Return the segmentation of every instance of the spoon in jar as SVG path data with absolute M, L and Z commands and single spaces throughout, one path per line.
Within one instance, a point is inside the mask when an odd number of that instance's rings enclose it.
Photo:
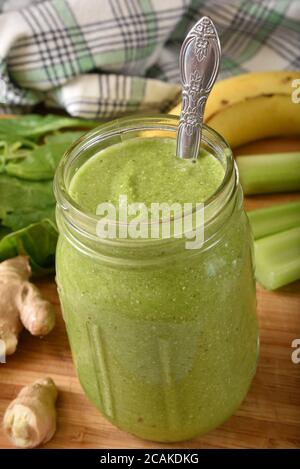
M 204 16 L 197 22 L 187 35 L 182 45 L 179 59 L 182 88 L 182 106 L 177 134 L 176 151 L 177 158 L 186 159 L 197 159 L 200 147 L 204 112 L 205 107 L 208 96 L 216 79 L 219 68 L 221 53 L 220 41 L 215 27 L 210 17 Z

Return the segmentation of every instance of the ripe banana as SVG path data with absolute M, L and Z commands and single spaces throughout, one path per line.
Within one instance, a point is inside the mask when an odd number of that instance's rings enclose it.
M 266 72 L 249 73 L 233 77 L 217 82 L 208 98 L 203 121 L 222 135 L 228 142 L 232 148 L 258 139 L 276 136 L 300 135 L 300 103 L 292 102 L 292 92 L 300 97 L 300 92 L 292 85 L 293 81 L 299 79 L 298 83 L 294 82 L 300 89 L 300 71 L 272 71 Z M 169 112 L 180 115 L 181 103 Z

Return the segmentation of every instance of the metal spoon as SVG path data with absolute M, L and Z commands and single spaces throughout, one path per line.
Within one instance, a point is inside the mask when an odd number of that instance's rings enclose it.
M 186 159 L 197 159 L 201 141 L 202 128 L 204 111 L 207 99 L 218 74 L 221 54 L 221 50 L 219 38 L 215 27 L 212 21 L 209 17 L 204 16 L 199 20 L 189 32 L 182 45 L 180 53 L 180 69 L 182 88 L 182 107 L 177 135 L 177 143 L 176 154 L 179 158 Z

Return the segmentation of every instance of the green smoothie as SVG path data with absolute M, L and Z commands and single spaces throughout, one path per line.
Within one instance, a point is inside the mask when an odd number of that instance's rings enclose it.
M 154 138 L 136 138 L 111 146 L 93 157 L 80 168 L 72 180 L 69 191 L 72 197 L 82 208 L 95 214 L 97 205 L 102 202 L 111 202 L 118 207 L 119 195 L 126 195 L 129 203 L 142 202 L 149 206 L 153 202 L 182 203 L 188 202 L 193 203 L 206 201 L 216 190 L 222 182 L 224 175 L 224 170 L 219 161 L 207 152 L 202 150 L 197 161 L 183 160 L 175 158 L 176 142 L 173 138 Z
M 150 264 L 142 261 L 146 256 L 142 239 L 140 247 L 130 249 L 130 263 L 120 247 L 109 245 L 109 255 L 99 255 L 96 246 L 89 244 L 89 252 L 71 242 L 64 234 L 60 236 L 57 251 L 57 279 L 64 317 L 74 360 L 80 382 L 90 399 L 113 424 L 143 438 L 159 441 L 178 441 L 190 438 L 213 429 L 229 417 L 245 397 L 256 368 L 258 348 L 255 290 L 252 265 L 252 250 L 248 222 L 242 208 L 242 195 L 238 186 L 226 222 L 220 224 L 217 235 L 197 252 L 176 251 L 169 257 L 169 246 L 157 248 L 155 260 Z M 69 195 L 85 211 L 95 213 L 98 204 L 107 201 L 117 205 L 119 195 L 126 194 L 129 202 L 142 202 L 149 205 L 153 202 L 204 202 L 213 195 L 223 181 L 224 169 L 218 160 L 208 152 L 202 151 L 196 163 L 175 158 L 175 138 L 133 138 L 111 146 L 94 155 L 77 170 L 69 186 Z

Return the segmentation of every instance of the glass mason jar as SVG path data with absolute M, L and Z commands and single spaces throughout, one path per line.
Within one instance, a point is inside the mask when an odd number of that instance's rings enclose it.
M 255 372 L 258 354 L 258 334 L 255 287 L 252 256 L 252 241 L 248 221 L 243 208 L 243 197 L 231 151 L 222 138 L 210 128 L 203 126 L 202 145 L 224 165 L 225 176 L 221 186 L 205 203 L 204 243 L 200 249 L 185 249 L 185 239 L 103 239 L 96 235 L 97 215 L 84 212 L 70 197 L 68 190 L 73 175 L 88 159 L 106 147 L 141 135 L 145 138 L 155 136 L 176 138 L 178 120 L 173 116 L 136 116 L 117 120 L 96 129 L 79 139 L 63 157 L 55 177 L 55 191 L 57 202 L 57 221 L 60 233 L 57 250 L 56 263 L 58 289 L 73 357 L 79 379 L 88 397 L 113 424 L 124 430 L 146 439 L 167 442 L 185 440 L 206 432 L 221 424 L 237 409 L 247 392 Z

